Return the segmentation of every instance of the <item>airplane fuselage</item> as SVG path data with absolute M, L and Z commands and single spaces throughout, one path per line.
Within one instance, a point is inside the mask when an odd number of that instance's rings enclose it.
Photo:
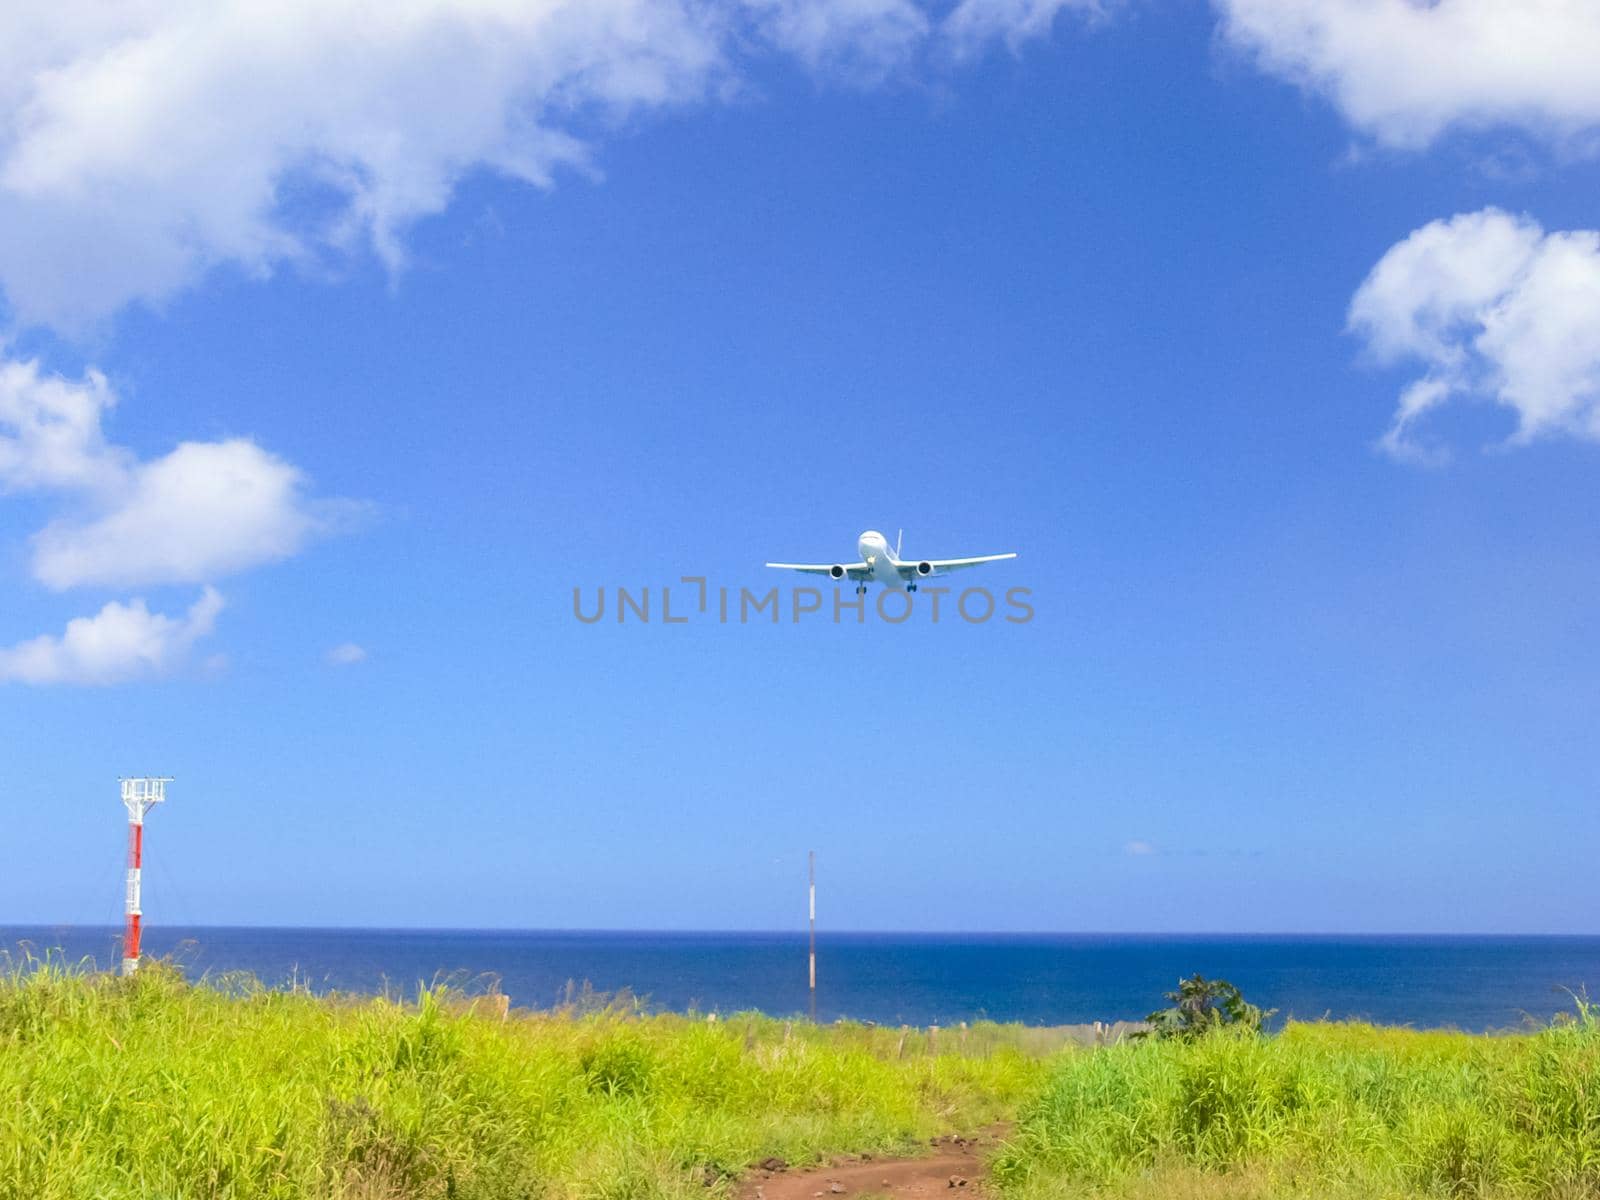
M 858 552 L 860 561 L 869 564 L 872 580 L 887 587 L 902 588 L 907 585 L 899 571 L 900 562 L 882 533 L 874 530 L 866 530 L 858 537 Z
M 889 588 L 916 592 L 921 582 L 936 573 L 933 563 L 916 560 L 901 560 L 897 548 L 891 548 L 883 534 L 874 530 L 866 530 L 858 537 L 858 553 L 861 561 L 868 565 L 871 580 Z

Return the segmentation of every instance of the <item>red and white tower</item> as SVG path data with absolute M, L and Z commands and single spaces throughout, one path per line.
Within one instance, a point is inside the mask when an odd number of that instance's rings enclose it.
M 141 901 L 141 879 L 143 828 L 146 813 L 165 799 L 165 785 L 173 780 L 163 777 L 121 778 L 121 797 L 129 815 L 129 844 L 126 895 L 126 927 L 122 963 L 122 975 L 132 975 L 139 965 L 142 916 Z

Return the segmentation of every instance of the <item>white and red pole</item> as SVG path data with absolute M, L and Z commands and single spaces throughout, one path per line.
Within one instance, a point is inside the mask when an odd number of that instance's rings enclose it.
M 815 851 L 808 851 L 808 898 L 809 920 L 809 997 L 810 1016 L 814 1022 L 816 1015 L 816 960 Z
M 137 969 L 140 951 L 141 922 L 142 918 L 141 899 L 142 837 L 143 823 L 141 816 L 130 816 L 128 862 L 126 896 L 126 923 L 122 967 L 123 974 L 131 974 Z
M 129 841 L 126 889 L 126 924 L 123 948 L 122 975 L 132 975 L 139 966 L 142 926 L 142 850 L 144 819 L 150 809 L 164 800 L 165 783 L 171 782 L 170 778 L 121 779 L 123 802 L 129 814 Z

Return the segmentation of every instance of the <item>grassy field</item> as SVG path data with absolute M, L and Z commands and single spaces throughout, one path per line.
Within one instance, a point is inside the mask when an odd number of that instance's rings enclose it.
M 743 1015 L 719 1020 L 640 1014 L 626 1005 L 602 1012 L 496 1016 L 492 1004 L 432 993 L 406 1006 L 381 999 L 324 999 L 249 986 L 190 987 L 172 970 L 152 968 L 128 980 L 35 966 L 0 980 L 0 1197 L 11 1200 L 213 1197 L 466 1198 L 578 1197 L 612 1200 L 723 1194 L 728 1176 L 770 1155 L 798 1164 L 835 1152 L 901 1150 L 933 1134 L 972 1129 L 1008 1114 L 1043 1081 L 1042 1061 L 1019 1047 L 1027 1032 L 980 1025 L 931 1049 L 923 1035 L 863 1026 L 814 1026 Z
M 1198 1039 L 1062 1049 L 1062 1037 L 1014 1026 L 976 1025 L 963 1036 L 851 1025 L 821 1026 L 743 1015 L 715 1020 L 646 1014 L 625 1003 L 602 1011 L 499 1015 L 493 1003 L 437 991 L 409 1003 L 265 991 L 246 980 L 191 986 L 159 967 L 127 980 L 35 965 L 0 977 L 0 1199 L 286 1197 L 598 1200 L 728 1196 L 733 1175 L 771 1155 L 799 1164 L 838 1153 L 911 1151 L 929 1136 L 1015 1118 L 1016 1129 L 994 1163 L 993 1185 L 1008 1200 L 1087 1196 L 1158 1200 L 1305 1197 L 1600 1197 L 1600 1027 L 1591 1013 L 1536 1033 L 1492 1037 L 1335 1024 L 1293 1024 L 1270 1038 L 1219 1032 Z
M 994 1165 L 996 1177 L 1006 1194 L 1018 1197 L 1371 1197 L 1452 1196 L 1586 1198 L 1600 1197 L 1600 1027 L 1593 1012 L 1580 1006 L 1577 1019 L 1531 1034 L 1485 1036 L 1330 1023 L 1294 1024 L 1270 1038 L 1218 1032 L 1193 1041 L 1139 1042 L 1061 1058 L 1040 1094 L 1025 1103 L 1012 1141 Z

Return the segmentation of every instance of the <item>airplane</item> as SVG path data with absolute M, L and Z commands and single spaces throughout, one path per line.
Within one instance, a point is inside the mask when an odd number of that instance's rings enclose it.
M 1017 557 L 1016 553 L 1009 553 L 961 558 L 903 561 L 900 557 L 901 532 L 892 551 L 882 533 L 867 529 L 858 538 L 859 561 L 851 563 L 807 564 L 768 562 L 767 567 L 827 576 L 836 581 L 847 577 L 856 582 L 856 593 L 865 593 L 869 580 L 878 582 L 887 587 L 916 592 L 920 581 L 955 570 Z

